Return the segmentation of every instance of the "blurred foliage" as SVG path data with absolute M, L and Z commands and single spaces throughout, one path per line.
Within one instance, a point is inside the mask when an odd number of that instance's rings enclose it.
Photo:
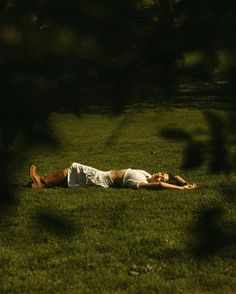
M 177 78 L 180 74 L 195 75 L 205 78 L 212 78 L 217 74 L 234 74 L 235 68 L 235 14 L 232 10 L 233 1 L 212 1 L 156 0 L 102 1 L 91 0 L 87 1 L 27 1 L 8 0 L 2 1 L 0 13 L 0 40 L 1 44 L 0 57 L 1 69 L 7 71 L 7 81 L 6 88 L 18 91 L 19 83 L 22 90 L 29 85 L 38 93 L 50 109 L 61 108 L 77 112 L 84 100 L 99 103 L 103 99 L 109 100 L 113 106 L 117 104 L 121 105 L 127 103 L 129 98 L 147 91 L 149 85 L 155 85 L 170 91 L 174 89 L 178 82 Z M 13 93 L 5 93 L 6 97 L 12 97 Z

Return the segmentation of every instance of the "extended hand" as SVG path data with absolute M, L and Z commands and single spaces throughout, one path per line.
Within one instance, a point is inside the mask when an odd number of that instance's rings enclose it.
M 196 189 L 197 187 L 198 186 L 194 183 L 192 184 L 187 184 L 182 187 L 187 190 Z

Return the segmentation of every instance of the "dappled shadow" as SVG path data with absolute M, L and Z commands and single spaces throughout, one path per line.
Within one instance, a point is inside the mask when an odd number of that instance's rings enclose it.
M 127 211 L 127 204 L 125 203 L 117 203 L 114 205 L 111 206 L 113 207 L 108 207 L 104 208 L 104 217 L 107 221 L 110 227 L 113 228 L 117 228 L 125 223 L 125 218 Z
M 202 258 L 213 255 L 221 251 L 226 247 L 234 244 L 229 235 L 222 221 L 223 217 L 224 211 L 221 207 L 201 207 L 196 219 L 196 222 L 191 231 L 193 240 L 192 239 L 193 244 L 189 244 L 193 254 L 197 257 Z
M 3 152 L 1 153 L 0 154 L 0 167 L 1 165 L 0 172 L 0 184 L 1 188 L 0 205 L 10 205 L 14 203 L 15 201 L 14 193 L 13 192 L 11 188 L 11 185 L 9 185 L 9 180 L 7 176 L 8 172 L 7 171 L 8 163 L 8 159 L 5 153 Z
M 203 113 L 206 120 L 206 124 L 208 128 L 208 132 L 203 132 L 209 137 L 203 141 L 195 138 L 199 134 L 199 129 L 193 130 L 190 134 L 180 129 L 174 128 L 167 128 L 160 131 L 160 134 L 165 138 L 171 140 L 180 141 L 185 143 L 185 147 L 183 151 L 183 158 L 182 169 L 194 169 L 200 167 L 203 163 L 207 162 L 210 173 L 230 173 L 235 167 L 235 154 L 233 148 L 236 145 L 234 123 L 235 117 L 229 113 L 225 118 L 214 112 L 207 111 Z
M 125 223 L 127 212 L 127 204 L 124 202 L 113 202 L 113 203 L 105 201 L 104 203 L 99 203 L 99 205 L 95 202 L 92 204 L 87 205 L 85 208 L 81 207 L 80 215 L 84 215 L 89 216 L 89 215 L 94 217 L 91 220 L 92 224 L 91 222 L 92 227 L 100 227 L 108 229 L 112 228 L 113 229 L 119 229 Z
M 233 163 L 230 159 L 230 143 L 228 139 L 229 134 L 228 133 L 228 126 L 224 120 L 218 115 L 212 112 L 206 112 L 205 115 L 209 128 L 209 132 L 210 139 L 208 143 L 208 151 L 211 155 L 210 161 L 209 163 L 210 171 L 214 173 L 221 172 L 227 173 L 231 171 L 233 167 Z
M 225 201 L 233 205 L 235 205 L 236 199 L 236 186 L 235 188 L 236 183 L 234 181 L 231 185 L 227 184 L 222 184 L 220 188 L 221 188 L 222 192 L 222 196 Z M 229 183 L 231 179 L 230 178 L 229 176 Z
M 7 229 L 9 224 L 8 218 L 10 217 L 11 218 L 16 215 L 17 211 L 17 207 L 19 203 L 19 199 L 15 192 L 11 182 L 8 176 L 9 172 L 8 166 L 10 161 L 7 156 L 5 152 L 1 151 L 0 152 L 0 231 Z M 6 223 L 5 221 L 4 219 L 6 219 Z
M 199 167 L 204 161 L 204 152 L 205 147 L 203 143 L 199 142 L 195 142 L 191 140 L 189 140 L 185 150 L 184 151 L 184 156 L 183 161 L 182 168 L 187 169 L 193 169 Z
M 2 98 L 0 101 L 0 182 L 0 204 L 17 205 L 17 201 L 13 185 L 12 177 L 12 173 L 16 172 L 16 167 L 20 171 L 23 165 L 28 158 L 28 152 L 30 152 L 33 147 L 43 146 L 56 151 L 59 147 L 59 142 L 55 137 L 48 123 L 48 117 L 50 113 L 48 106 L 44 103 L 43 99 L 46 99 L 32 81 L 28 81 L 23 78 L 20 82 L 17 78 L 15 81 L 12 77 L 12 68 L 10 68 L 5 64 L 1 67 L 0 78 L 1 82 Z
M 196 257 L 202 258 L 213 255 L 220 252 L 225 252 L 225 248 L 235 250 L 236 236 L 236 225 L 235 221 L 227 217 L 227 212 L 224 205 L 216 205 L 214 204 L 203 207 L 200 207 L 196 217 L 195 225 L 190 229 L 193 237 L 192 242 L 190 245 L 191 251 Z M 231 185 L 227 184 L 220 185 L 219 188 L 221 192 L 223 200 L 230 206 L 235 205 L 236 189 L 233 187 L 235 183 L 231 183 Z M 229 255 L 234 251 L 228 250 Z
M 200 259 L 222 253 L 227 248 L 233 248 L 236 241 L 236 225 L 226 208 L 226 205 L 235 206 L 236 192 L 235 188 L 234 173 L 236 166 L 236 153 L 235 149 L 236 145 L 236 135 L 235 112 L 228 111 L 223 114 L 215 111 L 207 111 L 203 112 L 206 123 L 207 131 L 200 132 L 200 135 L 204 134 L 205 140 L 198 136 L 199 130 L 197 129 L 188 133 L 177 128 L 169 129 L 164 129 L 160 132 L 163 137 L 169 140 L 179 141 L 185 143 L 185 147 L 183 151 L 182 169 L 196 169 L 202 167 L 203 164 L 207 164 L 209 174 L 224 176 L 226 180 L 213 189 L 220 191 L 222 199 L 220 204 L 213 202 L 211 204 L 199 207 L 194 224 L 189 231 L 192 239 L 188 245 L 189 251 L 193 256 Z
M 49 211 L 44 211 L 42 210 L 37 213 L 34 217 L 39 235 L 42 234 L 42 235 L 46 233 L 47 234 L 55 236 L 59 238 L 68 238 L 72 237 L 76 234 L 81 234 L 82 230 L 82 226 L 81 228 L 78 224 L 75 225 L 69 218 L 64 216 L 60 213 L 60 216 L 59 214 L 52 211 L 48 212 Z
M 125 114 L 125 115 L 120 121 L 115 128 L 112 133 L 108 138 L 105 143 L 105 148 L 111 148 L 115 146 L 118 143 L 119 139 L 125 130 L 130 124 L 132 120 L 132 115 L 130 114 Z
M 187 133 L 179 129 L 162 129 L 160 133 L 164 138 L 173 140 L 177 141 L 181 141 L 185 142 L 186 145 L 184 150 L 183 151 L 183 159 L 182 168 L 185 169 L 193 169 L 199 167 L 204 161 L 205 147 L 203 143 L 194 141 L 190 134 Z

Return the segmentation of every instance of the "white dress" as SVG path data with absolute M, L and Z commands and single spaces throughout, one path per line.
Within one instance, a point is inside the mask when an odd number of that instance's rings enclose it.
M 95 168 L 78 163 L 73 163 L 70 167 L 68 173 L 67 179 L 68 187 L 80 186 L 84 187 L 89 186 L 100 186 L 104 188 L 108 188 L 112 186 L 114 184 L 111 180 L 109 175 L 110 171 L 101 171 Z
M 122 187 L 138 189 L 140 183 L 148 183 L 147 179 L 152 177 L 151 174 L 150 174 L 143 170 L 139 170 L 128 168 L 125 172 L 124 176 L 123 177 Z

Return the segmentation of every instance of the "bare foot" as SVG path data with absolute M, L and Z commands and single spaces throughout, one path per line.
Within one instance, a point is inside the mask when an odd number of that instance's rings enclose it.
M 34 166 L 33 164 L 30 168 L 30 172 L 29 173 L 32 180 L 33 181 L 32 186 L 33 189 L 43 188 L 45 186 L 41 178 L 38 174 L 36 168 L 35 164 Z

